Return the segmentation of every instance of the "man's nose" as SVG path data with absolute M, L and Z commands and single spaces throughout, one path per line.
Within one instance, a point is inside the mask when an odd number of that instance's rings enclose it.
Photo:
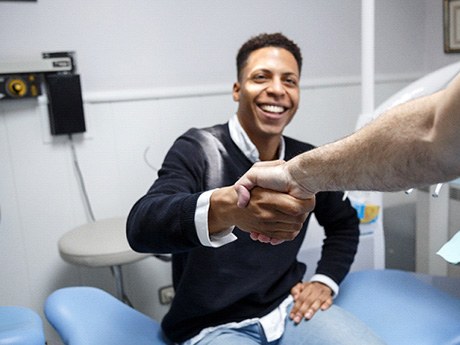
M 280 96 L 285 94 L 285 90 L 284 86 L 282 82 L 279 78 L 274 78 L 267 89 L 267 92 L 277 96 Z

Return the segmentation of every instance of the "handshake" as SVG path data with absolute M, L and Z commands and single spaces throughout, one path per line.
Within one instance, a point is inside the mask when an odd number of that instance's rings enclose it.
M 297 182 L 291 174 L 288 167 L 288 163 L 278 160 L 279 161 L 258 162 L 235 183 L 234 188 L 238 196 L 238 207 L 243 209 L 251 207 L 255 210 L 253 213 L 260 225 L 257 231 L 253 230 L 249 231 L 252 239 L 265 243 L 276 245 L 288 240 L 293 240 L 299 233 L 304 222 L 315 206 L 315 195 Z

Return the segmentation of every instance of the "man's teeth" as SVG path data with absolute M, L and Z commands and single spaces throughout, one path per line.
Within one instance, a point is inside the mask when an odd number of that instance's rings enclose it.
M 280 106 L 272 105 L 262 105 L 261 108 L 262 109 L 265 111 L 273 113 L 282 113 L 284 110 L 284 108 Z

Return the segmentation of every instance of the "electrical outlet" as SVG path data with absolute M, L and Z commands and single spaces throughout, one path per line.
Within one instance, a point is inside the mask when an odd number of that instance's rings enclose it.
M 171 304 L 175 294 L 173 286 L 166 286 L 159 289 L 159 295 L 160 303 L 163 305 L 167 305 Z

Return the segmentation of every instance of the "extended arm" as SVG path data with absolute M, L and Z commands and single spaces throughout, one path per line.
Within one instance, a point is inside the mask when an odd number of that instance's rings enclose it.
M 436 94 L 406 103 L 389 111 L 361 130 L 342 140 L 309 152 L 304 157 L 300 156 L 288 163 L 287 169 L 292 177 L 310 191 L 327 190 L 375 190 L 388 191 L 399 190 L 446 181 L 457 177 L 460 173 L 460 77 L 449 88 Z
M 209 135 L 201 131 L 191 130 L 178 139 L 168 153 L 159 172 L 159 177 L 145 195 L 131 209 L 127 224 L 127 237 L 132 248 L 138 252 L 172 253 L 183 252 L 204 245 L 203 236 L 221 234 L 227 234 L 230 227 L 237 226 L 244 231 L 255 231 L 284 240 L 290 240 L 296 237 L 311 208 L 309 201 L 296 199 L 289 195 L 272 191 L 258 196 L 257 188 L 253 193 L 254 198 L 246 209 L 241 209 L 236 206 L 237 195 L 232 186 L 219 188 L 223 185 L 230 184 L 248 168 L 240 168 L 231 161 L 218 167 L 220 144 Z M 205 191 L 212 192 L 209 203 L 205 205 L 209 211 L 202 222 L 196 223 L 196 212 L 199 201 Z
M 369 190 L 394 191 L 446 181 L 459 177 L 460 171 L 460 77 L 457 77 L 446 89 L 432 95 L 411 101 L 390 110 L 368 125 L 346 138 L 304 153 L 284 164 L 268 168 L 258 164 L 237 182 L 236 188 L 244 200 L 245 194 L 241 192 L 241 186 L 251 189 L 255 185 L 287 192 L 295 191 L 297 197 L 306 197 L 318 191 L 339 190 Z M 246 201 L 240 199 L 240 205 Z

